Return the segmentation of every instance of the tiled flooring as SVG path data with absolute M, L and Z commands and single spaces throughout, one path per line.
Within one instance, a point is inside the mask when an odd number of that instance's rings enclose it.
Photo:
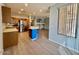
M 35 41 L 33 41 L 30 39 L 28 34 L 30 33 L 27 32 L 19 33 L 19 37 L 18 44 L 19 45 L 8 48 L 4 51 L 4 55 L 55 55 L 66 54 L 63 50 L 63 49 L 59 47 L 63 47 L 59 45 L 48 40 L 47 37 L 48 39 L 47 34 L 48 32 L 46 30 L 42 30 L 39 34 L 40 34 L 39 39 Z

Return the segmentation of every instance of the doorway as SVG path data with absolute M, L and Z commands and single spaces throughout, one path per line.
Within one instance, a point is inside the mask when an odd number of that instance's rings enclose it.
M 49 31 L 49 17 L 43 17 L 45 18 L 41 18 L 37 19 L 37 24 L 39 27 L 39 39 L 40 37 L 43 38 L 48 39 L 49 37 L 49 33 L 48 35 Z

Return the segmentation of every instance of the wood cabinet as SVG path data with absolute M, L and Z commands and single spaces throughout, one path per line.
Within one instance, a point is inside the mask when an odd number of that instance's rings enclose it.
M 3 35 L 3 48 L 5 49 L 9 47 L 11 47 L 18 44 L 18 32 L 4 32 Z
M 10 22 L 11 18 L 11 8 L 5 7 L 6 6 L 2 6 L 2 21 L 3 23 L 7 23 Z

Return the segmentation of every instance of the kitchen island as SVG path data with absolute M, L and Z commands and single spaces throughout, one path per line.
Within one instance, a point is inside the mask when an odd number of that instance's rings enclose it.
M 18 44 L 18 31 L 15 27 L 9 28 L 5 27 L 7 28 L 3 29 L 3 48 L 5 49 L 13 46 Z
M 39 29 L 38 31 L 39 27 L 37 26 L 31 26 L 29 29 L 29 35 L 32 40 L 33 41 L 38 39 L 39 35 Z

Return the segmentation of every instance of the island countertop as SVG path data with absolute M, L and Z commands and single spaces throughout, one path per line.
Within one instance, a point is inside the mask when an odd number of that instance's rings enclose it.
M 30 26 L 29 29 L 39 29 L 39 26 Z
M 18 32 L 18 30 L 14 27 L 12 28 L 7 28 L 3 29 L 3 32 Z

